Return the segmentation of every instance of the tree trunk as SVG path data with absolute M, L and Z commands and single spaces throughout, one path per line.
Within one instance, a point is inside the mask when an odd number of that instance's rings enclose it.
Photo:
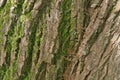
M 1 0 L 0 3 L 0 80 L 120 80 L 120 22 L 120 0 Z

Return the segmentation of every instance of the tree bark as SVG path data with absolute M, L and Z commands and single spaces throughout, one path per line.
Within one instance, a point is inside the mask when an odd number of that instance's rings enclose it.
M 119 80 L 120 78 L 120 26 L 120 0 L 1 0 L 0 3 L 0 80 Z

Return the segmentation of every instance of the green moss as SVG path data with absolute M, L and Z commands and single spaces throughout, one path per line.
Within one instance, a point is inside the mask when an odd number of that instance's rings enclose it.
M 34 6 L 35 0 L 31 1 L 25 1 L 23 4 L 22 9 L 23 9 L 22 13 L 25 14 L 30 13 Z
M 63 76 L 62 77 L 64 69 L 66 65 L 65 64 L 66 61 L 63 59 L 62 58 L 64 56 L 64 58 L 66 54 L 67 56 L 67 50 L 71 48 L 72 44 L 73 46 L 74 44 L 75 43 L 71 44 L 72 42 L 70 40 L 71 36 L 72 36 L 75 29 L 73 26 L 74 23 L 72 22 L 74 22 L 71 17 L 71 6 L 72 0 L 67 1 L 69 0 L 64 0 L 63 2 L 62 0 L 61 9 L 61 19 L 58 30 L 58 34 L 59 46 L 58 52 L 54 55 L 53 63 L 56 65 L 58 65 L 58 62 L 59 64 L 61 66 L 58 66 L 57 75 L 57 80 L 62 80 Z M 61 58 L 62 60 L 62 61 L 60 64 L 59 61 L 61 61 Z
M 67 50 L 70 46 L 70 37 L 71 33 L 70 32 L 72 31 L 70 31 L 72 27 L 71 26 L 71 6 L 72 0 L 67 1 L 69 0 L 64 0 L 63 2 L 62 0 L 61 11 L 61 18 L 62 16 L 58 30 L 58 34 L 59 38 L 58 36 L 59 44 L 59 49 L 57 54 L 55 54 L 54 59 L 55 60 L 53 60 L 56 65 L 57 61 L 59 61 L 60 57 L 66 55 L 67 51 Z
M 6 24 L 9 28 L 9 30 L 6 35 L 6 42 L 5 47 L 6 55 L 6 59 L 5 57 L 6 61 L 5 64 L 2 66 L 6 69 L 0 69 L 0 72 L 4 72 L 4 76 L 3 74 L 2 79 L 3 77 L 5 78 L 0 80 L 14 80 L 13 78 L 17 69 L 17 61 L 18 55 L 17 55 L 19 51 L 19 45 L 21 38 L 21 30 L 22 32 L 21 28 L 21 24 L 19 20 L 18 21 L 16 20 L 20 17 L 19 16 L 21 13 L 22 8 L 22 4 L 13 4 L 15 3 L 11 1 L 7 1 L 7 2 L 6 6 L 2 9 L 0 9 L 0 14 L 2 14 L 2 16 L 0 16 L 0 17 L 4 16 L 5 17 L 1 18 L 2 23 L 0 23 L 1 24 L 0 27 L 1 29 L 5 29 L 3 28 L 5 25 Z M 16 7 L 14 11 L 14 14 L 16 14 L 16 17 L 17 19 L 11 19 L 10 18 L 8 13 L 11 13 L 9 12 L 11 7 L 15 5 L 16 5 Z M 15 53 L 15 57 L 16 57 L 14 61 L 13 62 L 12 64 L 10 61 L 11 56 L 13 53 Z M 9 21 L 9 25 L 8 23 Z
M 14 80 L 15 74 L 16 74 L 17 66 L 16 67 L 17 63 L 15 59 L 11 67 L 8 68 L 4 76 L 3 80 Z
M 63 80 L 63 75 L 66 64 L 66 62 L 63 58 L 62 62 L 59 63 L 60 67 L 57 69 L 57 73 L 56 80 Z
M 45 80 L 46 74 L 47 63 L 43 61 L 38 69 L 38 72 L 35 78 L 37 79 L 35 80 Z
M 9 14 L 8 15 L 10 8 L 11 5 L 9 1 L 7 1 L 6 5 L 4 7 L 0 8 L 0 50 L 0 52 L 2 48 L 1 47 L 2 47 L 3 39 L 4 38 L 2 38 L 4 34 L 3 31 L 5 24 L 8 22 Z
M 42 37 L 41 38 L 42 34 L 38 32 L 40 31 L 36 31 L 40 28 L 38 27 L 43 27 L 38 25 L 40 21 L 42 24 L 42 21 L 46 20 L 44 19 L 43 18 L 43 17 L 46 13 L 46 11 L 48 7 L 49 5 L 50 7 L 50 2 L 52 1 L 50 1 L 46 3 L 46 1 L 47 1 L 49 0 L 44 0 L 43 2 L 42 0 L 41 6 L 38 11 L 39 12 L 35 15 L 34 19 L 32 19 L 31 14 L 31 12 L 26 14 L 25 13 L 25 16 L 22 16 L 21 18 L 21 22 L 25 17 L 26 16 L 27 16 L 27 17 L 30 21 L 31 27 L 30 26 L 30 31 L 31 35 L 29 36 L 28 47 L 27 52 L 26 52 L 28 56 L 26 60 L 24 61 L 26 62 L 23 67 L 24 67 L 22 71 L 22 75 L 18 78 L 20 79 L 24 80 L 22 79 L 26 79 L 32 76 L 29 74 L 30 72 L 32 75 L 31 71 L 32 63 L 34 63 L 33 60 L 34 62 L 34 57 L 37 55 L 39 55 L 39 47 L 41 42 L 42 42 L 43 38 Z M 37 48 L 38 48 L 38 49 L 34 49 Z
M 8 68 L 4 63 L 1 68 L 0 66 L 0 80 L 3 80 L 5 74 Z

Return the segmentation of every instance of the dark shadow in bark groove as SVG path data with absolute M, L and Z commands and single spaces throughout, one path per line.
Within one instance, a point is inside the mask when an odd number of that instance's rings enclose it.
M 46 73 L 47 63 L 46 63 L 43 61 L 40 66 L 36 75 L 36 80 L 45 80 Z
M 1 1 L 0 2 L 1 2 L 0 7 L 0 9 L 4 7 L 6 5 L 7 1 L 8 0 L 3 0 Z
M 3 80 L 5 73 L 6 72 L 8 68 L 4 62 L 1 68 L 0 66 L 0 80 Z
M 10 64 L 11 53 L 12 47 L 11 38 L 14 33 L 14 29 L 16 24 L 16 20 L 14 18 L 12 22 L 11 21 L 9 28 L 10 26 L 10 29 L 7 34 L 6 38 L 5 47 L 4 48 L 6 52 L 6 58 L 5 56 L 6 66 L 8 66 L 9 68 Z

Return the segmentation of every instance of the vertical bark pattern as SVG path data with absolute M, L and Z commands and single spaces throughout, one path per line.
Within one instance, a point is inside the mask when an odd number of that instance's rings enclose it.
M 119 73 L 120 75 L 120 58 L 120 17 L 120 0 L 1 0 L 0 3 L 0 80 L 119 80 L 120 78 Z

